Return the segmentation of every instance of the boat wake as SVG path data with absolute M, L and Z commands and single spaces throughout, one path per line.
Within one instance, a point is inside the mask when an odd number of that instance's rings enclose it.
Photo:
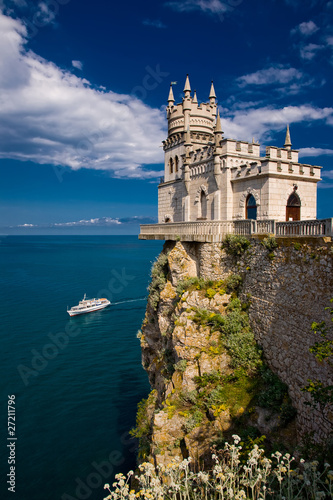
M 132 299 L 116 302 L 112 302 L 112 305 L 118 305 L 126 303 L 141 301 L 145 301 L 148 299 L 145 297 L 142 298 Z

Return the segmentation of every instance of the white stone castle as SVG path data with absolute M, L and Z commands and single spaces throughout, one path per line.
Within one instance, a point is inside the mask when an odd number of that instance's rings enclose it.
M 209 97 L 209 102 L 198 104 L 196 91 L 192 97 L 189 77 L 187 76 L 184 89 L 184 97 L 182 103 L 176 105 L 171 85 L 167 105 L 168 137 L 163 143 L 165 154 L 165 173 L 163 181 L 159 184 L 158 223 L 212 220 L 271 219 L 278 221 L 316 219 L 317 183 L 320 179 L 320 167 L 299 163 L 297 150 L 292 150 L 288 125 L 284 147 L 269 146 L 264 157 L 260 155 L 260 145 L 256 143 L 224 138 L 219 113 L 217 107 L 215 91 L 212 82 Z
M 322 167 L 299 163 L 297 150 L 292 149 L 288 124 L 284 147 L 267 146 L 265 156 L 261 156 L 259 143 L 224 138 L 213 84 L 212 82 L 208 102 L 199 105 L 195 91 L 192 97 L 189 79 L 187 75 L 182 103 L 176 104 L 171 83 L 167 106 L 168 136 L 163 145 L 165 156 L 165 174 L 158 187 L 158 224 L 142 225 L 139 238 L 190 241 L 222 241 L 227 234 L 274 234 L 278 236 L 333 236 L 333 219 L 317 220 L 317 185 Z

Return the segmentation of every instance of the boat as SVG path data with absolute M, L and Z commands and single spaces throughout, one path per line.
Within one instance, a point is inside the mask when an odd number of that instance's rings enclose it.
M 89 313 L 95 311 L 102 309 L 106 307 L 112 303 L 105 298 L 100 298 L 86 299 L 86 295 L 85 293 L 83 300 L 81 300 L 77 306 L 74 306 L 69 309 L 67 307 L 67 311 L 70 316 L 72 316 Z

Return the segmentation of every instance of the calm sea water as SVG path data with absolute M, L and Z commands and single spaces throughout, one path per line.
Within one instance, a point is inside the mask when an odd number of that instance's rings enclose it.
M 135 423 L 136 404 L 149 392 L 147 376 L 141 366 L 140 347 L 136 335 L 144 316 L 151 263 L 162 249 L 162 243 L 139 241 L 136 236 L 34 236 L 0 237 L 0 321 L 1 343 L 0 354 L 2 374 L 1 381 L 1 435 L 2 439 L 1 498 L 17 498 L 21 500 L 44 500 L 103 499 L 106 493 L 102 485 L 113 480 L 113 473 L 125 472 L 135 466 L 135 446 L 126 433 Z M 9 466 L 6 461 L 10 450 L 6 448 L 7 428 L 7 394 L 16 396 L 16 444 L 15 451 L 16 495 L 8 492 L 6 483 Z M 85 292 L 88 297 L 106 297 L 112 299 L 112 306 L 104 310 L 70 319 L 66 311 L 67 306 L 76 305 Z

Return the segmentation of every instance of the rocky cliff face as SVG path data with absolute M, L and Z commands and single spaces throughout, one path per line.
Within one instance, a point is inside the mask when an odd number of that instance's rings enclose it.
M 142 360 L 153 390 L 141 414 L 146 447 L 142 450 L 142 457 L 150 457 L 156 464 L 165 464 L 175 457 L 191 457 L 197 465 L 209 461 L 211 445 L 226 441 L 234 431 L 242 435 L 244 443 L 258 439 L 263 433 L 270 440 L 295 446 L 296 432 L 316 431 L 318 439 L 325 437 L 325 426 L 319 417 L 304 406 L 305 395 L 300 391 L 312 374 L 331 383 L 332 373 L 318 363 L 307 349 L 315 339 L 310 331 L 311 321 L 322 319 L 323 311 L 333 293 L 332 270 L 333 255 L 331 243 L 312 241 L 296 245 L 284 239 L 276 249 L 268 248 L 259 241 L 252 241 L 248 249 L 235 257 L 228 255 L 219 244 L 167 242 L 153 270 L 147 309 L 141 336 Z M 289 386 L 289 390 L 271 371 L 266 364 Z M 295 423 L 295 407 L 299 413 Z

